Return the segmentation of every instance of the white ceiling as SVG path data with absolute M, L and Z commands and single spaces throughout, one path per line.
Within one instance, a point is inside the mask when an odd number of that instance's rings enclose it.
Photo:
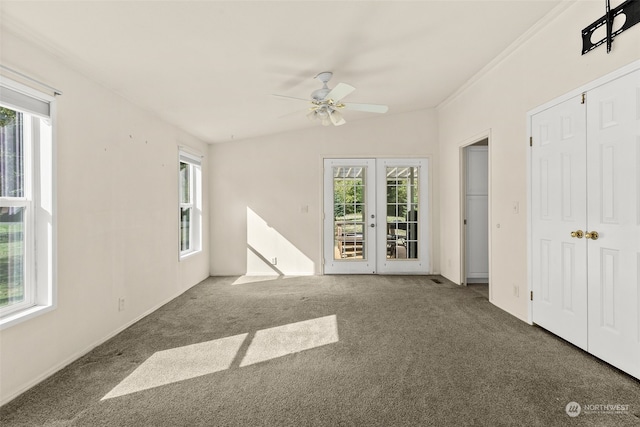
M 306 99 L 321 83 L 312 78 L 320 71 L 334 71 L 330 87 L 339 82 L 349 83 L 357 88 L 345 101 L 389 104 L 389 115 L 437 106 L 563 0 L 441 1 L 195 1 L 184 0 L 162 1 L 22 1 L 1 0 L 1 24 L 7 29 L 44 46 L 75 68 L 142 107 L 154 112 L 168 122 L 209 143 L 230 141 L 320 125 L 305 118 L 308 106 L 305 102 L 272 97 L 274 93 Z M 344 111 L 346 122 L 373 116 L 367 113 Z

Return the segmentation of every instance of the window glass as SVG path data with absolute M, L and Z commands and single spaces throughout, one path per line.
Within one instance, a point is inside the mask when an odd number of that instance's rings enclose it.
M 25 256 L 24 233 L 24 212 L 25 208 L 19 207 L 4 207 L 0 209 L 0 308 L 25 301 Z
M 180 237 L 181 251 L 184 252 L 190 250 L 191 246 L 190 244 L 191 218 L 191 208 L 181 208 L 181 224 Z
M 0 107 L 0 197 L 24 197 L 24 156 L 22 132 L 22 114 L 8 108 Z
M 179 230 L 179 239 L 180 255 L 183 256 L 199 251 L 201 244 L 201 174 L 200 170 L 201 166 L 200 159 L 193 155 L 181 152 L 179 166 L 179 219 L 180 223 Z
M 0 308 L 25 301 L 25 259 L 24 228 L 25 208 L 23 199 L 25 195 L 24 184 L 24 147 L 22 135 L 22 114 L 9 108 L 0 107 L 0 197 L 4 198 L 0 210 Z
M 190 203 L 190 165 L 184 162 L 180 162 L 180 181 L 181 199 L 181 203 Z
M 55 98 L 4 78 L 0 83 L 0 328 L 7 327 L 53 308 L 55 304 L 54 256 L 53 252 L 55 233 L 53 202 L 53 123 L 51 115 Z

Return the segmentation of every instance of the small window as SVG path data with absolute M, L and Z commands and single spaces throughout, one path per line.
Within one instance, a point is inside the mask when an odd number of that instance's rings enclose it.
M 202 192 L 201 171 L 201 162 L 200 157 L 194 155 L 180 150 L 179 163 L 179 248 L 181 258 L 201 250 L 202 210 L 201 196 Z
M 3 78 L 0 82 L 0 328 L 5 328 L 54 307 L 54 266 L 53 241 L 55 233 L 53 205 L 53 130 L 51 113 L 54 98 Z

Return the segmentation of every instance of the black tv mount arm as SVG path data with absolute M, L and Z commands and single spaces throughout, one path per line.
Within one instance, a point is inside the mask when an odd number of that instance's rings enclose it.
M 610 0 L 606 0 L 606 14 L 582 30 L 582 55 L 585 54 L 606 42 L 607 46 L 607 54 L 611 51 L 612 42 L 614 37 L 620 34 L 634 25 L 640 22 L 640 1 L 636 0 L 628 0 L 611 10 L 610 4 Z M 593 32 L 604 25 L 606 25 L 606 36 L 594 43 L 591 39 Z M 625 23 L 618 29 L 613 32 L 613 23 L 615 18 L 622 13 L 625 17 Z

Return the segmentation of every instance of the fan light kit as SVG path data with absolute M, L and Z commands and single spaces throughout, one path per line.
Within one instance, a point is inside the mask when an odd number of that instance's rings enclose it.
M 339 83 L 331 90 L 327 84 L 333 74 L 332 72 L 322 72 L 314 77 L 323 83 L 323 87 L 312 92 L 310 101 L 311 103 L 307 117 L 311 120 L 319 120 L 323 126 L 328 126 L 332 124 L 335 126 L 340 126 L 346 122 L 342 115 L 341 110 L 346 109 L 368 112 L 379 113 L 386 113 L 389 108 L 385 105 L 349 103 L 343 103 L 342 99 L 356 89 L 354 87 L 344 83 Z M 274 95 L 274 96 L 291 99 L 301 100 L 309 102 L 309 100 L 281 95 Z

